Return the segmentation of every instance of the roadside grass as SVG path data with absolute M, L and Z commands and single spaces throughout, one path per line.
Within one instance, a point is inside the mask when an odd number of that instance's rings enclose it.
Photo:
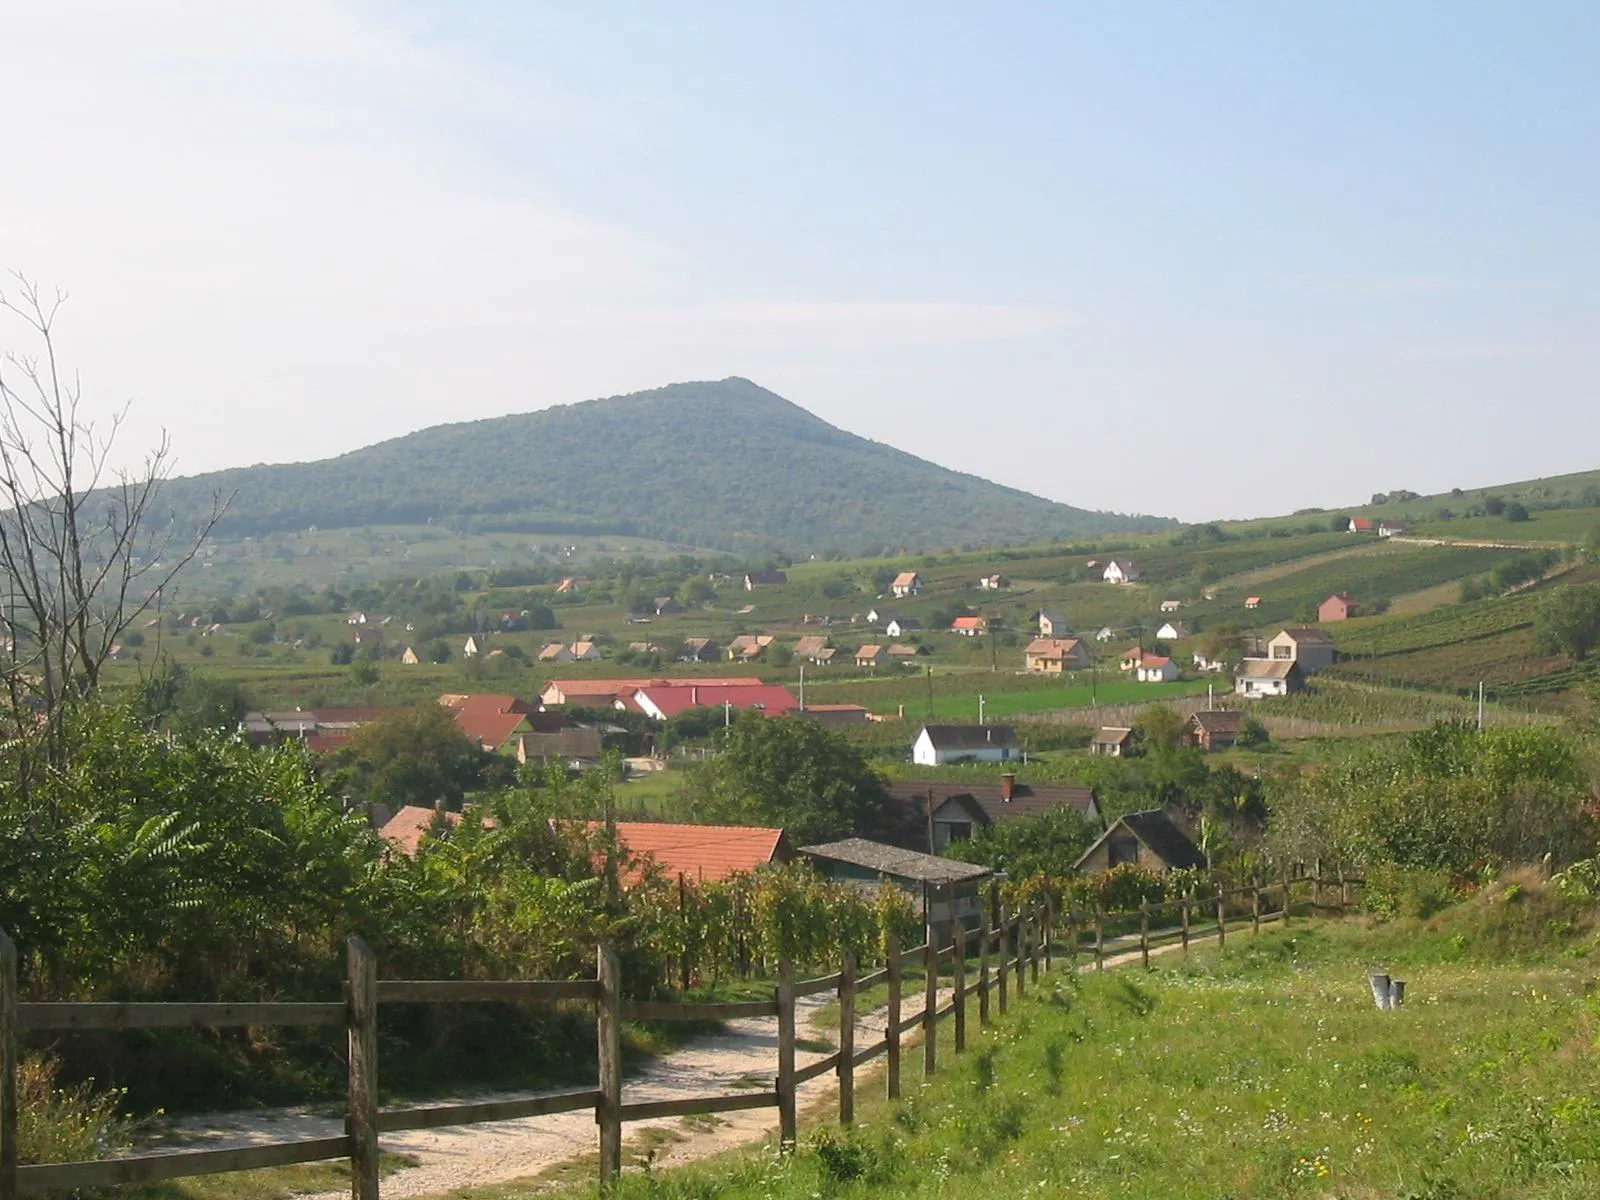
M 324 1194 L 350 1189 L 349 1162 L 337 1161 L 197 1177 L 110 1189 L 110 1193 L 129 1200 L 285 1200 L 295 1196 Z M 380 1177 L 387 1177 L 399 1170 L 417 1165 L 418 1160 L 411 1155 L 382 1151 L 379 1160 Z
M 1524 884 L 1492 889 L 1476 901 L 1424 920 L 1309 923 L 1231 939 L 1226 951 L 1156 959 L 1149 974 L 1132 969 L 1074 975 L 1058 969 L 990 1031 L 972 1034 L 968 1054 L 955 1059 L 941 1030 L 941 1070 L 930 1081 L 920 1078 L 921 1054 L 907 1054 L 903 1102 L 891 1105 L 880 1097 L 876 1074 L 858 1083 L 858 1126 L 848 1133 L 804 1121 L 798 1154 L 745 1151 L 679 1169 L 625 1175 L 619 1195 L 654 1200 L 973 1195 L 1127 1197 L 1397 1197 L 1409 1200 L 1515 1197 L 1568 1200 L 1600 1194 L 1600 1064 L 1593 1053 L 1600 1005 L 1591 995 L 1596 942 L 1593 911 L 1577 911 Z M 1381 964 L 1409 982 L 1406 1007 L 1386 1014 L 1373 1009 L 1366 970 Z M 527 1195 L 533 1188 L 507 1186 L 496 1197 Z M 587 1181 L 557 1194 L 593 1195 Z

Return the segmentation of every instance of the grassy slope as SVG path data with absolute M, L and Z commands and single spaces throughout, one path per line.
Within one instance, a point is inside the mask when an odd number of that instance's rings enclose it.
M 1148 977 L 1128 968 L 1101 976 L 1055 977 L 999 1026 L 925 1085 L 918 1077 L 921 1055 L 909 1055 L 905 1102 L 890 1106 L 868 1085 L 858 1089 L 858 1132 L 842 1139 L 813 1125 L 800 1154 L 788 1160 L 741 1153 L 700 1167 L 628 1177 L 621 1194 L 653 1200 L 809 1200 L 826 1197 L 1076 1196 L 1093 1197 L 1374 1197 L 1575 1199 L 1600 1192 L 1600 1064 L 1593 1053 L 1597 1015 L 1588 994 L 1595 943 L 1591 920 L 1531 894 L 1510 902 L 1497 890 L 1492 897 L 1436 918 L 1370 929 L 1351 921 L 1234 938 L 1225 954 L 1198 953 L 1190 965 L 1162 958 Z M 1382 964 L 1409 982 L 1407 1006 L 1389 1015 L 1373 1010 L 1365 978 L 1368 964 Z M 530 1194 L 515 1184 L 490 1193 L 501 1198 Z

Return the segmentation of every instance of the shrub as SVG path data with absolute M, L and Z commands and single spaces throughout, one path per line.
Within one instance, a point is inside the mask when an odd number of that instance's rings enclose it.
M 131 1121 L 117 1111 L 122 1091 L 95 1093 L 88 1083 L 60 1089 L 56 1085 L 58 1063 L 54 1058 L 23 1058 L 17 1075 L 19 1159 L 23 1164 L 95 1160 L 112 1156 L 128 1147 Z
M 1369 911 L 1384 919 L 1403 917 L 1426 918 L 1454 904 L 1461 896 L 1448 871 L 1381 863 L 1368 867 L 1366 877 L 1365 903 Z

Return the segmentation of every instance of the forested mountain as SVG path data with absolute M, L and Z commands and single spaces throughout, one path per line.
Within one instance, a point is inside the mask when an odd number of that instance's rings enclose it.
M 467 522 L 475 529 L 539 533 L 619 534 L 736 551 L 759 550 L 873 552 L 883 549 L 1012 543 L 1165 526 L 1173 522 L 1077 509 L 953 471 L 841 430 L 745 379 L 690 383 L 499 418 L 437 426 L 324 461 L 237 469 L 172 480 L 162 497 L 185 518 L 208 507 L 214 493 L 235 494 L 218 535 L 243 536 L 290 529 Z

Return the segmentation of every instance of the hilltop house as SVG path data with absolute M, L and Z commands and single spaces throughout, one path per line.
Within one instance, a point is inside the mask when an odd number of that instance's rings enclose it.
M 771 635 L 740 635 L 731 640 L 727 648 L 727 656 L 729 660 L 748 661 L 758 658 L 775 640 Z
M 1009 726 L 979 726 L 929 725 L 922 728 L 912 748 L 912 760 L 919 765 L 935 766 L 965 762 L 1010 762 L 1021 758 L 1021 753 L 1014 729 Z
M 600 661 L 603 656 L 598 646 L 591 641 L 579 641 L 571 644 L 569 650 L 571 657 L 571 661 Z
M 720 646 L 713 639 L 702 637 L 684 638 L 678 657 L 679 662 L 692 663 L 714 662 L 719 659 L 721 652 Z
M 1225 749 L 1236 742 L 1242 727 L 1243 713 L 1211 710 L 1192 714 L 1185 736 L 1189 743 L 1207 752 Z
M 1345 593 L 1333 595 L 1322 601 L 1318 608 L 1318 621 L 1324 623 L 1345 620 L 1357 615 L 1358 605 Z
M 538 657 L 538 662 L 564 663 L 572 661 L 571 651 L 564 643 L 550 643 L 543 646 L 540 651 Z
M 469 658 L 477 656 L 480 651 L 480 641 L 478 637 L 470 635 L 466 638 L 462 651 L 463 656 Z
M 1122 651 L 1119 656 L 1119 670 L 1130 671 L 1137 669 L 1146 653 L 1141 646 L 1134 646 Z
M 888 660 L 888 652 L 882 644 L 865 644 L 858 649 L 855 656 L 855 663 L 857 667 L 874 668 Z
M 401 662 L 405 665 L 417 665 L 421 662 L 413 647 L 407 646 L 404 650 L 401 657 Z
M 905 598 L 917 595 L 922 591 L 922 582 L 917 572 L 902 572 L 896 576 L 891 585 L 892 594 L 896 598 Z
M 1250 596 L 1245 599 L 1244 606 L 1247 610 L 1251 610 L 1258 609 L 1263 601 L 1260 596 Z
M 1252 698 L 1287 695 L 1302 690 L 1304 683 L 1304 676 L 1296 662 L 1284 660 L 1247 658 L 1241 664 L 1235 678 L 1237 694 Z
M 1067 671 L 1085 669 L 1090 666 L 1089 654 L 1079 639 L 1071 638 L 1047 638 L 1041 637 L 1031 642 L 1026 648 L 1024 654 L 1026 671 L 1059 674 Z
M 1145 654 L 1136 669 L 1136 677 L 1139 682 L 1171 682 L 1178 678 L 1178 668 L 1170 657 Z
M 660 616 L 678 614 L 684 611 L 683 607 L 673 596 L 655 597 L 651 604 L 656 616 Z
M 1069 636 L 1071 632 L 1063 615 L 1058 610 L 1041 608 L 1037 613 L 1038 628 L 1039 636 L 1045 638 L 1057 638 Z
M 1375 532 L 1376 526 L 1374 520 L 1368 517 L 1352 517 L 1347 528 L 1347 532 L 1362 534 Z
M 1381 522 L 1378 527 L 1378 537 L 1386 538 L 1404 535 L 1408 527 L 1402 522 Z
M 920 622 L 909 618 L 894 618 L 889 621 L 885 627 L 885 635 L 891 638 L 899 638 L 921 629 Z
M 908 665 L 914 665 L 914 660 L 920 652 L 918 647 L 904 643 L 888 646 L 888 654 L 891 660 L 899 660 Z
M 1160 607 L 1160 611 L 1164 613 L 1177 611 L 1181 606 L 1181 601 L 1168 599 L 1161 602 Z
M 1121 865 L 1133 865 L 1161 874 L 1188 868 L 1205 868 L 1207 864 L 1203 854 L 1163 810 L 1159 809 L 1127 814 L 1115 821 L 1075 864 L 1075 869 L 1085 874 L 1101 874 Z
M 1333 663 L 1335 656 L 1335 648 L 1332 638 L 1324 631 L 1310 626 L 1283 629 L 1267 643 L 1267 657 L 1274 661 L 1291 661 L 1298 664 L 1303 675 L 1309 675 Z
M 1109 626 L 1102 626 L 1095 634 L 1096 641 L 1101 642 L 1106 642 L 1111 640 L 1115 635 L 1114 630 Z
M 1166 641 L 1180 640 L 1188 637 L 1189 633 L 1183 621 L 1170 621 L 1161 625 L 1156 632 L 1156 638 Z
M 801 637 L 793 647 L 794 658 L 812 661 L 812 663 L 821 664 L 831 661 L 833 655 L 828 645 L 829 639 L 826 635 L 812 635 Z
M 619 698 L 618 706 L 635 708 L 655 720 L 661 721 L 693 708 L 703 708 L 757 711 L 770 718 L 798 711 L 800 706 L 791 693 L 781 686 L 757 683 L 753 685 L 728 685 L 719 680 L 692 683 L 686 686 L 663 686 L 660 681 L 652 682 L 638 688 L 625 698 Z
M 1142 575 L 1135 563 L 1130 560 L 1118 560 L 1114 559 L 1107 563 L 1102 576 L 1105 582 L 1117 584 L 1129 584 L 1139 579 Z
M 1089 748 L 1092 755 L 1116 757 L 1125 757 L 1131 754 L 1134 748 L 1133 729 L 1126 727 L 1100 727 L 1091 742 Z
M 952 621 L 951 630 L 961 636 L 972 637 L 980 636 L 988 630 L 988 618 L 981 616 L 959 616 Z
M 942 945 L 952 940 L 954 923 L 959 920 L 966 928 L 975 929 L 983 922 L 981 883 L 993 874 L 989 868 L 853 837 L 834 842 L 802 847 L 800 852 L 826 877 L 836 882 L 851 883 L 872 894 L 886 881 L 895 884 L 911 895 L 935 945 Z
M 746 591 L 753 591 L 758 587 L 787 585 L 788 581 L 786 572 L 779 570 L 750 571 L 743 576 L 743 585 Z
M 999 590 L 1010 587 L 1010 580 L 1003 575 L 996 573 L 981 577 L 978 582 L 979 590 Z

